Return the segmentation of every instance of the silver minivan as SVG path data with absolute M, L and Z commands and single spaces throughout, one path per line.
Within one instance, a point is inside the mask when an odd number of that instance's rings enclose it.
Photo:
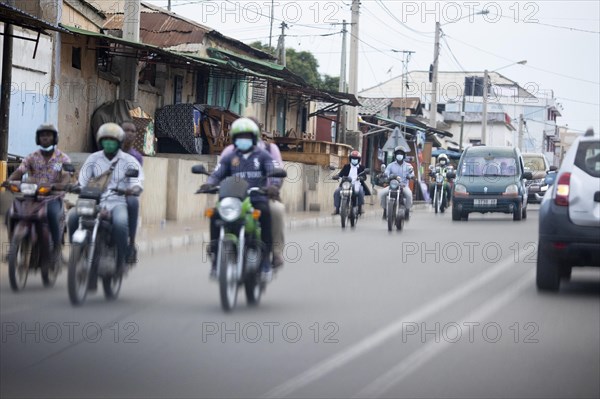
M 532 172 L 532 179 L 527 181 L 526 184 L 528 191 L 528 203 L 540 203 L 542 199 L 549 187 L 546 181 L 546 177 L 549 172 L 553 172 L 557 169 L 555 166 L 551 166 L 543 153 L 523 153 L 522 156 L 525 168 Z

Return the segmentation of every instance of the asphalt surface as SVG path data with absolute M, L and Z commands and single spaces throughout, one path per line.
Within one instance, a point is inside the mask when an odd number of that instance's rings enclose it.
M 534 286 L 537 243 L 537 212 L 533 206 L 526 221 L 514 222 L 509 215 L 471 215 L 468 222 L 451 222 L 450 214 L 436 215 L 426 208 L 416 210 L 402 232 L 388 232 L 385 223 L 374 215 L 361 220 L 356 228 L 343 231 L 334 220 L 327 225 L 299 227 L 287 231 L 286 264 L 271 283 L 258 307 L 248 307 L 240 290 L 237 309 L 226 315 L 220 308 L 217 285 L 208 279 L 208 264 L 200 246 L 145 253 L 124 282 L 120 297 L 109 303 L 100 290 L 77 309 L 69 304 L 64 271 L 53 289 L 43 289 L 39 275 L 32 275 L 24 292 L 16 294 L 10 291 L 5 263 L 0 270 L 0 397 L 234 397 L 247 398 L 286 397 L 337 398 L 346 397 L 433 398 L 600 398 L 600 273 L 597 268 L 574 270 L 571 282 L 564 283 L 559 294 L 540 294 Z

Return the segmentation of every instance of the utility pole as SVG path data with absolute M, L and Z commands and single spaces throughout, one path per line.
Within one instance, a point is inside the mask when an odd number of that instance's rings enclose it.
M 481 140 L 481 144 L 486 144 L 487 140 L 487 117 L 488 111 L 487 113 L 488 97 L 488 72 L 487 68 L 484 72 L 483 85 L 483 112 L 482 119 Z
M 281 26 L 281 34 L 279 38 L 278 45 L 278 52 L 279 64 L 285 67 L 286 66 L 286 62 L 285 37 L 285 29 L 289 26 L 284 22 L 282 22 L 280 26 Z
M 524 121 L 523 114 L 520 114 L 519 117 L 518 137 L 518 146 L 519 150 L 523 151 L 523 135 Z
M 168 6 L 167 8 L 170 13 L 171 11 L 171 0 L 168 0 Z
M 461 116 L 461 123 L 460 136 L 459 147 L 459 151 L 462 151 L 463 147 L 463 141 L 464 125 L 465 115 L 466 95 L 466 88 L 464 88 L 463 91 L 462 105 Z
M 357 96 L 358 72 L 358 49 L 359 27 L 359 0 L 352 0 L 351 13 L 352 17 L 351 22 L 351 32 L 350 59 L 348 86 L 348 93 Z M 348 112 L 348 116 L 346 124 L 346 129 L 355 132 L 357 131 L 357 111 L 356 107 L 349 107 Z M 358 150 L 362 152 L 362 139 L 359 134 L 358 146 Z
M 431 83 L 432 83 L 431 97 L 430 108 L 430 126 L 436 129 L 437 123 L 437 96 L 438 74 L 439 47 L 440 35 L 441 27 L 439 22 L 436 22 L 435 33 L 434 56 L 433 62 L 432 79 Z
M 406 121 L 405 102 L 406 104 L 405 93 L 405 88 L 408 83 L 408 64 L 410 60 L 411 55 L 416 52 L 413 51 L 401 50 L 391 50 L 394 52 L 403 54 L 402 61 L 402 77 L 401 75 L 402 80 L 401 85 L 402 83 L 401 92 L 402 104 L 400 109 L 402 118 Z M 406 135 L 406 129 L 403 125 L 403 137 L 407 136 Z M 398 145 L 396 142 L 396 146 Z
M 2 72 L 0 103 L 0 162 L 8 161 L 8 146 L 10 99 L 13 62 L 13 26 L 8 23 L 4 23 L 4 33 L 2 63 Z M 5 178 L 5 176 L 0 176 L 0 179 Z
M 270 25 L 269 46 L 269 51 L 272 47 L 272 39 L 273 25 L 274 7 L 274 0 L 271 1 L 271 6 Z
M 341 64 L 339 83 L 338 90 L 343 93 L 347 93 L 346 76 L 346 61 L 347 57 L 346 52 L 346 39 L 347 33 L 346 24 L 346 20 L 343 20 L 342 39 Z M 343 105 L 338 108 L 336 128 L 336 142 L 340 142 L 340 138 L 339 136 L 340 132 L 344 132 L 342 143 L 343 141 L 345 144 L 346 137 L 344 128 L 346 119 L 345 108 Z
M 123 62 L 124 66 L 121 71 L 119 93 L 119 99 L 131 100 L 135 102 L 137 98 L 138 79 L 137 60 L 137 51 L 133 49 L 132 56 L 126 57 Z M 139 42 L 140 18 L 140 0 L 126 0 L 124 7 L 124 15 L 122 31 L 123 33 L 123 39 L 134 42 Z

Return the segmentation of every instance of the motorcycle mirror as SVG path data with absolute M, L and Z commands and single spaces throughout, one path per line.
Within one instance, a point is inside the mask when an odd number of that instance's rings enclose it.
M 365 168 L 363 172 L 365 175 L 369 175 L 370 174 L 370 170 L 369 168 Z
M 73 164 L 69 163 L 64 163 L 62 167 L 63 171 L 70 173 L 74 173 L 75 172 L 75 168 L 74 168 Z
M 554 172 L 557 171 L 558 168 L 557 167 L 553 165 L 554 166 L 550 166 L 549 170 L 550 172 Z
M 125 176 L 129 178 L 134 177 L 138 177 L 139 175 L 139 171 L 138 169 L 130 168 L 126 170 L 125 175 Z
M 429 168 L 430 171 L 432 171 L 436 168 L 435 167 L 434 165 L 430 165 Z
M 268 177 L 277 178 L 283 178 L 287 177 L 287 172 L 283 169 L 279 168 L 275 168 L 268 173 Z
M 201 165 L 195 165 L 191 168 L 191 172 L 194 174 L 203 174 L 207 175 L 209 174 L 204 166 L 204 165 L 199 164 Z
M 331 165 L 329 166 L 329 170 L 334 170 L 337 168 L 335 166 Z

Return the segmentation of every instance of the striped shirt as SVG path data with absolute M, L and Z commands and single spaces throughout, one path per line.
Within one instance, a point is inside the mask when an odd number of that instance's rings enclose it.
M 71 162 L 70 158 L 59 150 L 55 148 L 51 157 L 47 160 L 45 159 L 40 150 L 35 151 L 24 158 L 17 170 L 24 174 L 27 173 L 29 179 L 39 183 L 49 183 L 51 184 L 60 182 L 62 175 L 62 164 Z

